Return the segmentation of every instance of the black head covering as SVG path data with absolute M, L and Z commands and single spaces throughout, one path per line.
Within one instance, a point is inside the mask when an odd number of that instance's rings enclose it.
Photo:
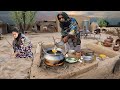
M 58 14 L 57 17 L 59 20 L 59 15 L 62 15 L 64 17 L 65 21 L 68 19 L 69 19 L 69 17 L 67 13 L 63 12 L 62 12 Z
M 64 12 L 62 12 L 58 14 L 57 17 L 59 21 L 59 15 L 62 15 L 65 20 L 64 22 L 60 22 L 60 26 L 63 30 L 64 28 L 65 27 L 69 27 L 70 23 L 70 17 L 68 16 L 69 15 Z
M 16 27 L 15 26 L 12 30 L 12 32 L 16 32 L 19 33 L 19 29 Z

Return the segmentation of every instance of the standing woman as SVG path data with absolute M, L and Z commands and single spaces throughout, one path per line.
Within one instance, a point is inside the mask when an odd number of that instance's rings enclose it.
M 80 33 L 78 24 L 75 18 L 72 18 L 68 16 L 65 12 L 62 12 L 58 14 L 57 17 L 60 23 L 61 31 L 61 37 L 62 41 L 66 44 L 66 43 L 69 45 L 66 45 L 70 48 L 68 49 L 72 49 L 76 51 L 76 55 L 80 54 L 81 49 L 80 48 L 81 46 Z
M 19 32 L 18 28 L 14 28 L 12 31 L 12 34 L 14 38 L 13 42 L 14 56 L 17 58 L 33 58 L 33 54 L 31 50 L 32 50 L 32 45 L 30 40 L 23 34 Z

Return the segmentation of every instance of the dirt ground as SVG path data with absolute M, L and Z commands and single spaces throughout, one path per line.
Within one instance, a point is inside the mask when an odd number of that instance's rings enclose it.
M 107 61 L 108 60 L 99 62 L 99 66 L 98 67 L 83 74 L 72 77 L 71 79 L 105 79 L 114 78 L 112 79 L 116 78 L 120 78 L 120 77 L 119 73 L 118 75 L 109 74 L 105 72 L 109 71 L 107 67 L 108 63 L 106 63 Z M 52 37 L 53 35 L 57 42 L 60 41 L 60 35 L 61 37 L 60 33 L 56 32 L 58 33 L 35 33 L 27 34 L 28 38 L 32 41 L 33 47 L 32 51 L 33 51 L 34 54 L 37 43 L 41 41 L 45 43 L 45 44 L 49 44 L 54 43 L 53 40 L 54 39 Z M 11 55 L 13 52 L 13 50 L 11 46 L 7 41 L 9 41 L 12 45 L 12 42 L 13 38 L 11 34 L 6 34 L 8 35 L 3 35 L 4 38 L 1 40 L 0 41 L 0 62 L 4 62 L 8 61 L 11 57 Z M 90 38 L 86 39 L 82 38 L 81 41 L 81 48 L 85 48 L 85 44 L 88 43 L 93 43 L 98 41 L 95 39 Z M 106 36 L 110 36 L 107 34 L 102 34 L 101 38 L 100 40 L 102 41 L 108 37 Z M 113 35 L 114 41 L 116 41 L 114 40 L 118 37 L 114 36 Z M 112 47 L 108 47 L 108 48 L 112 50 Z M 118 51 L 116 52 L 120 52 L 120 50 Z M 2 63 L 0 66 L 3 65 Z M 100 36 L 95 36 L 98 37 Z M 103 68 L 104 65 L 104 70 Z M 92 35 L 91 37 L 93 37 Z

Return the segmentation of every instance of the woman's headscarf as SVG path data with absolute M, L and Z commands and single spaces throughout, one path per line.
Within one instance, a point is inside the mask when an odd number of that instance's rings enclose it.
M 65 27 L 69 27 L 70 23 L 70 17 L 68 16 L 69 15 L 64 12 L 62 12 L 58 14 L 57 17 L 59 21 L 59 15 L 62 15 L 65 20 L 64 22 L 60 22 L 60 26 L 63 30 L 64 28 Z
M 14 32 L 18 33 L 18 37 L 15 39 L 14 39 L 13 43 L 17 46 L 19 47 L 20 43 L 20 41 L 21 33 L 20 33 L 18 28 L 16 27 L 11 31 Z

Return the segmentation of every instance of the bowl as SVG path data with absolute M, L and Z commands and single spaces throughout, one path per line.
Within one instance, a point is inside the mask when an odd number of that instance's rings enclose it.
M 75 53 L 75 50 L 69 50 L 68 53 L 73 54 Z

